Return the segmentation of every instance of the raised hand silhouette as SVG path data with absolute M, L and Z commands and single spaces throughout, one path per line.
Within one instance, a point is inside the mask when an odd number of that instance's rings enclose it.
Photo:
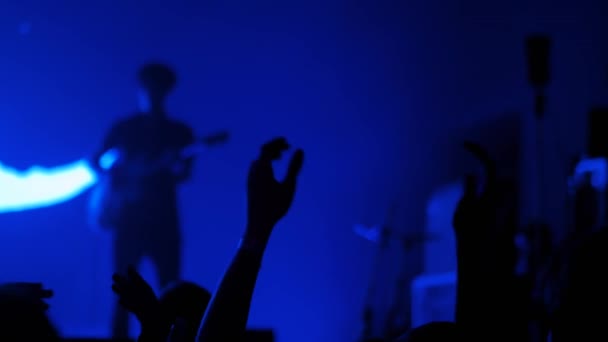
M 0 297 L 9 298 L 13 298 L 25 301 L 26 302 L 43 311 L 47 310 L 49 306 L 44 300 L 53 297 L 53 291 L 45 288 L 42 283 L 18 282 L 11 283 L 0 284 Z
M 303 164 L 304 154 L 302 150 L 296 150 L 291 159 L 285 179 L 279 182 L 275 177 L 272 163 L 280 158 L 282 154 L 290 147 L 285 138 L 277 138 L 263 145 L 260 154 L 251 165 L 248 176 L 247 187 L 247 226 L 237 252 L 225 273 L 205 315 L 197 337 L 197 341 L 242 341 L 247 324 L 252 297 L 266 248 L 274 227 L 288 212 L 294 198 L 296 187 L 296 181 Z
M 283 181 L 276 180 L 273 170 L 272 162 L 280 159 L 282 154 L 290 147 L 285 138 L 277 138 L 263 145 L 259 156 L 252 164 L 250 168 L 247 187 L 248 201 L 248 226 L 245 235 L 257 239 L 268 239 L 273 228 L 279 220 L 285 216 L 291 206 L 295 192 L 297 178 L 303 165 L 304 153 L 299 149 L 295 151 L 290 161 L 287 173 Z
M 112 291 L 118 295 L 120 304 L 127 310 L 135 315 L 142 325 L 146 325 L 148 322 L 157 321 L 160 315 L 160 306 L 158 298 L 152 288 L 137 271 L 134 267 L 130 267 L 125 275 L 115 273 L 112 278 L 113 280 Z
M 497 207 L 497 188 L 496 165 L 487 152 L 481 145 L 471 142 L 464 142 L 464 148 L 471 153 L 481 162 L 484 169 L 484 176 L 485 180 L 484 184 L 480 186 L 479 176 L 469 175 L 465 176 L 463 195 L 458 204 L 453 217 L 453 226 L 458 237 L 465 237 L 470 238 L 486 236 L 494 227 L 496 223 Z

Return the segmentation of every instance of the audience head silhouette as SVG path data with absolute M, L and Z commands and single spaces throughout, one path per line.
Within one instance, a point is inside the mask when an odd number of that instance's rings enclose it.
M 30 300 L 16 296 L 10 296 L 0 295 L 0 341 L 31 341 L 50 342 L 61 341 L 60 336 L 47 316 L 44 310 L 39 304 L 35 303 Z
M 460 340 L 458 331 L 455 323 L 451 322 L 430 322 L 414 329 L 397 339 L 395 342 L 443 342 Z
M 580 244 L 569 261 L 561 302 L 557 311 L 553 328 L 553 341 L 557 342 L 566 341 L 603 341 L 608 339 L 608 331 L 605 327 L 605 318 L 601 313 L 608 305 L 608 280 L 601 270 L 604 261 L 608 255 L 608 229 L 604 228 L 602 230 L 591 235 Z
M 203 287 L 191 282 L 181 281 L 173 284 L 166 288 L 162 293 L 160 297 L 160 303 L 162 310 L 168 319 L 173 322 L 179 320 L 187 325 L 186 332 L 192 339 L 196 336 L 200 322 L 211 299 L 211 293 Z

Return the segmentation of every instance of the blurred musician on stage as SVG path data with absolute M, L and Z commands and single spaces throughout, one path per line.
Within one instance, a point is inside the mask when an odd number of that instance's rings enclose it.
M 112 231 L 114 238 L 114 272 L 125 272 L 129 266 L 137 267 L 143 257 L 149 258 L 155 266 L 161 288 L 180 278 L 181 240 L 176 189 L 179 184 L 190 178 L 194 157 L 186 153 L 187 148 L 197 142 L 190 127 L 169 117 L 165 109 L 165 100 L 176 84 L 176 75 L 170 67 L 162 64 L 147 64 L 139 70 L 138 77 L 140 88 L 140 111 L 129 117 L 114 124 L 94 158 L 94 166 L 99 170 L 100 180 L 91 195 L 92 219 L 97 226 Z M 117 305 L 113 320 L 113 334 L 116 339 L 128 337 L 128 313 Z

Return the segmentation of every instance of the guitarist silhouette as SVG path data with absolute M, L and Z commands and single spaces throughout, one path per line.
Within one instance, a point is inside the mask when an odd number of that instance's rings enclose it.
M 108 133 L 102 147 L 94 157 L 94 166 L 99 171 L 100 181 L 91 194 L 90 213 L 94 224 L 102 228 L 111 230 L 114 236 L 114 272 L 125 272 L 129 266 L 137 267 L 143 257 L 148 257 L 155 266 L 161 288 L 180 278 L 181 258 L 181 240 L 176 189 L 178 185 L 190 178 L 194 160 L 193 147 L 223 142 L 228 137 L 224 133 L 202 139 L 196 139 L 191 128 L 185 124 L 171 119 L 165 114 L 164 101 L 176 84 L 176 76 L 172 69 L 162 64 L 149 64 L 142 67 L 138 74 L 140 86 L 140 112 L 115 124 Z M 128 338 L 128 313 L 117 306 L 114 313 L 113 334 L 115 338 Z

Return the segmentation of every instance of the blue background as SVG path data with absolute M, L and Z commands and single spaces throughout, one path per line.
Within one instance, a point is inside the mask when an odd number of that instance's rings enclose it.
M 553 84 L 549 90 L 546 157 L 551 172 L 546 181 L 548 221 L 559 223 L 562 218 L 557 212 L 563 205 L 562 187 L 567 157 L 582 152 L 585 114 L 590 105 L 606 102 L 608 54 L 606 43 L 608 8 L 604 1 L 512 1 L 499 3 L 477 0 L 455 1 L 216 1 L 4 1 L 0 6 L 0 161 L 23 170 L 33 165 L 56 166 L 80 159 L 94 150 L 113 121 L 135 109 L 135 72 L 139 65 L 150 60 L 168 61 L 179 73 L 179 86 L 168 103 L 171 114 L 190 123 L 199 134 L 225 128 L 233 132 L 231 143 L 200 156 L 194 179 L 182 189 L 182 207 L 185 241 L 185 277 L 213 290 L 233 253 L 244 226 L 245 179 L 248 166 L 262 141 L 283 134 L 308 154 L 291 214 L 277 227 L 267 253 L 254 298 L 250 323 L 252 327 L 275 327 L 279 341 L 349 341 L 360 331 L 361 312 L 375 247 L 352 233 L 354 223 L 381 224 L 391 202 L 398 201 L 399 213 L 393 224 L 401 231 L 417 231 L 424 228 L 426 200 L 438 185 L 454 180 L 473 163 L 452 164 L 460 151 L 451 147 L 470 130 L 507 115 L 524 118 L 524 147 L 529 145 L 532 93 L 526 81 L 523 37 L 530 32 L 546 32 L 554 36 Z M 50 313 L 65 335 L 107 335 L 112 298 L 110 273 L 111 244 L 108 235 L 91 231 L 86 224 L 86 195 L 54 207 L 0 216 L 0 280 L 41 280 L 56 292 Z M 422 252 L 414 249 L 407 257 L 408 271 L 413 275 L 423 271 Z M 385 288 L 391 289 L 391 272 L 384 272 Z M 394 257 L 387 256 L 384 265 L 399 265 Z M 153 280 L 153 273 L 144 264 L 144 273 Z M 388 301 L 378 300 L 380 310 Z

